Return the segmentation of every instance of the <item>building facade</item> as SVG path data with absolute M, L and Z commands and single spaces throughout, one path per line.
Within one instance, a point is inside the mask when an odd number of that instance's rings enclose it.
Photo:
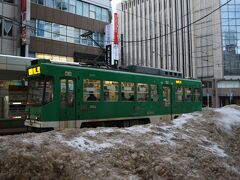
M 192 58 L 192 53 L 193 49 L 192 45 L 191 26 L 187 26 L 191 21 L 192 16 L 191 12 L 192 0 L 184 0 L 182 1 L 174 0 L 123 0 L 117 6 L 117 11 L 119 18 L 119 37 L 122 37 L 122 54 L 121 52 L 122 65 L 139 65 L 178 71 L 183 73 L 184 77 L 192 77 L 194 73 Z
M 0 3 L 0 54 L 15 55 L 20 55 L 20 37 L 19 39 L 20 26 L 14 22 L 18 22 L 21 20 L 18 1 L 16 0 L 1 0 Z
M 240 105 L 240 0 L 233 0 L 229 2 L 226 0 L 214 0 L 210 1 L 204 0 L 194 0 L 192 8 L 193 10 L 193 19 L 194 21 L 215 10 L 217 11 L 205 18 L 201 21 L 193 25 L 194 49 L 194 61 L 196 72 L 195 76 L 203 80 L 203 102 L 205 106 L 210 106 L 217 107 L 229 104 L 236 104 Z M 216 9 L 221 6 L 223 6 L 217 10 Z
M 111 22 L 111 7 L 110 0 L 94 0 L 90 1 L 84 0 L 31 0 L 29 7 L 26 11 L 30 13 L 30 24 L 27 28 L 28 35 L 27 35 L 29 47 L 24 46 L 29 49 L 29 56 L 40 58 L 45 58 L 63 61 L 89 61 L 93 60 L 99 56 L 104 61 L 104 57 L 103 50 L 97 45 L 104 46 L 104 32 L 105 26 Z M 87 37 L 82 37 L 80 36 L 87 32 L 93 32 L 92 37 L 98 44 Z

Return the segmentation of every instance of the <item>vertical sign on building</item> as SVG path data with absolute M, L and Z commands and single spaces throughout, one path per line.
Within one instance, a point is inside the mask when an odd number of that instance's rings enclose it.
M 106 48 L 106 62 L 107 66 L 111 66 L 112 56 L 112 48 L 111 44 L 109 45 L 107 45 Z
M 22 45 L 26 45 L 27 41 L 27 36 L 26 21 L 27 23 L 26 18 L 27 20 L 26 16 L 27 4 L 27 0 L 22 0 L 22 28 L 21 32 L 22 30 L 21 37 L 22 41 Z
M 119 44 L 118 31 L 118 17 L 117 13 L 114 13 L 114 44 L 117 45 Z

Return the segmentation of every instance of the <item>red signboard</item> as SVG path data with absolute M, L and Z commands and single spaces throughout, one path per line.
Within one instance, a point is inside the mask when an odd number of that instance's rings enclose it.
M 119 44 L 118 31 L 118 17 L 117 13 L 114 13 L 114 44 Z
M 26 1 L 28 0 L 22 0 L 22 12 L 25 12 L 27 8 L 26 7 Z

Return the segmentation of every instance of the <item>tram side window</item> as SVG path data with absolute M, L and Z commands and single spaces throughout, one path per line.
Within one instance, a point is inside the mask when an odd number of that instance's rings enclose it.
M 191 101 L 192 99 L 192 95 L 191 88 L 189 88 L 185 87 L 184 90 L 184 97 L 185 101 Z
M 62 107 L 66 107 L 66 90 L 67 88 L 66 79 L 61 79 L 60 83 L 61 91 L 60 89 L 61 101 L 61 105 Z
M 137 86 L 137 101 L 143 102 L 148 101 L 148 85 L 146 84 L 138 83 Z
M 134 101 L 134 83 L 127 82 L 123 82 L 121 83 L 122 101 Z
M 158 86 L 156 85 L 150 85 L 151 91 L 151 101 L 155 102 L 159 101 L 159 95 Z
M 103 82 L 104 86 L 104 101 L 110 102 L 114 102 L 118 101 L 118 82 L 114 81 L 105 81 Z
M 75 98 L 74 93 L 74 81 L 72 80 L 68 80 L 68 106 L 73 107 L 74 105 L 74 96 Z
M 44 102 L 47 103 L 52 101 L 54 97 L 54 88 L 53 88 L 54 86 L 53 79 L 52 77 L 48 77 L 46 80 L 46 85 L 45 94 L 45 98 Z
M 183 101 L 183 87 L 176 87 L 176 101 L 180 102 Z
M 194 101 L 196 102 L 200 101 L 200 89 L 196 88 L 194 90 Z
M 92 101 L 99 101 L 100 99 L 100 88 L 101 88 L 100 84 L 100 80 L 94 80 L 87 79 L 83 80 L 83 98 L 85 102 Z
M 170 91 L 171 93 L 170 88 L 171 87 L 163 86 L 163 104 L 166 108 L 167 107 L 171 105 L 171 96 Z

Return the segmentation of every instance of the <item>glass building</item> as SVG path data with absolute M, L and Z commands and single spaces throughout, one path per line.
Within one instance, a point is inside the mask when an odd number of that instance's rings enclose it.
M 221 8 L 221 14 L 222 34 L 223 55 L 224 65 L 224 75 L 227 76 L 233 76 L 240 75 L 240 0 L 233 0 Z M 223 4 L 227 2 L 227 0 L 221 0 L 222 5 Z

